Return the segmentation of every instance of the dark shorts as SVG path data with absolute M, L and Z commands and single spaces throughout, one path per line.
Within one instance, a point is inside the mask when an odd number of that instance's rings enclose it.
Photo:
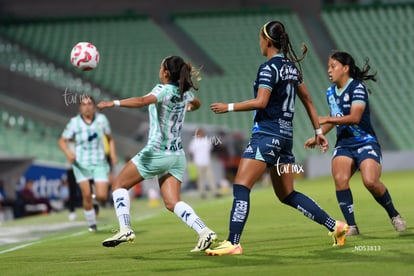
M 250 139 L 250 141 L 245 150 L 241 158 L 253 159 L 263 161 L 267 164 L 268 168 L 277 164 L 290 164 L 295 162 L 294 156 L 292 152 L 292 148 L 293 144 L 291 139 L 286 139 L 276 136 L 260 133 L 254 133 Z
M 378 143 L 367 143 L 363 145 L 353 146 L 346 146 L 348 147 L 339 146 L 335 148 L 332 155 L 332 159 L 338 156 L 346 156 L 354 160 L 355 163 L 358 169 L 363 160 L 369 159 L 373 159 L 381 165 L 382 159 L 382 154 L 380 146 Z

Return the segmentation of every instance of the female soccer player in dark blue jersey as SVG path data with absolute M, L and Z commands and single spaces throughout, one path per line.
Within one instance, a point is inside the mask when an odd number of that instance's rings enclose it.
M 205 250 L 208 255 L 221 255 L 242 254 L 242 249 L 240 242 L 241 235 L 249 214 L 250 200 L 250 191 L 255 184 L 269 168 L 275 194 L 280 201 L 300 211 L 306 216 L 328 228 L 334 240 L 334 245 L 344 245 L 346 232 L 348 227 L 346 223 L 334 220 L 311 199 L 303 194 L 294 190 L 294 175 L 289 169 L 295 161 L 292 151 L 293 131 L 292 121 L 294 114 L 296 93 L 305 107 L 315 130 L 315 139 L 322 151 L 326 151 L 328 147 L 327 140 L 319 127 L 318 116 L 307 89 L 302 80 L 302 71 L 294 64 L 300 62 L 292 48 L 288 35 L 283 24 L 277 21 L 272 21 L 265 24 L 260 31 L 260 47 L 262 54 L 268 59 L 259 68 L 254 85 L 254 99 L 236 103 L 215 103 L 211 105 L 211 110 L 216 113 L 223 113 L 231 111 L 247 111 L 254 110 L 254 121 L 251 139 L 241 159 L 233 187 L 233 204 L 230 216 L 230 232 L 227 240 L 223 241 L 218 247 Z
M 368 98 L 368 90 L 363 81 L 370 80 L 376 81 L 375 74 L 369 74 L 370 67 L 367 60 L 362 70 L 356 66 L 353 58 L 349 53 L 336 51 L 329 57 L 328 70 L 329 78 L 333 84 L 327 91 L 327 99 L 330 109 L 330 116 L 320 118 L 319 122 L 322 126 L 323 134 L 328 133 L 336 124 L 337 138 L 332 160 L 332 172 L 335 183 L 337 199 L 343 214 L 350 227 L 347 235 L 358 235 L 359 231 L 355 221 L 353 199 L 349 184 L 350 179 L 357 169 L 360 170 L 363 183 L 377 201 L 387 212 L 396 231 L 403 231 L 407 228 L 405 222 L 394 207 L 390 194 L 384 184 L 380 181 L 382 156 L 380 146 L 370 120 L 370 110 Z M 305 146 L 310 148 L 316 145 L 316 140 L 312 137 L 305 142 Z

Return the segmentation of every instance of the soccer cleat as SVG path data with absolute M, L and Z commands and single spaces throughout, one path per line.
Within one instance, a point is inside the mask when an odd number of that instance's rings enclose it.
M 206 227 L 202 232 L 199 237 L 197 244 L 191 251 L 192 252 L 197 252 L 202 251 L 210 247 L 211 244 L 217 240 L 217 236 L 215 232 Z
M 111 237 L 103 241 L 102 245 L 106 247 L 114 247 L 118 245 L 123 242 L 133 242 L 135 239 L 135 235 L 134 231 L 131 228 L 127 227 L 123 227 L 118 233 Z
M 399 215 L 396 216 L 391 218 L 391 222 L 397 232 L 401 232 L 406 230 L 406 223 L 404 219 Z
M 231 244 L 231 242 L 224 240 L 226 241 L 221 242 L 216 248 L 208 249 L 204 250 L 207 255 L 213 256 L 232 255 L 238 255 L 242 254 L 243 250 L 240 244 L 235 245 Z
M 97 232 L 97 227 L 95 223 L 94 225 L 90 225 L 88 229 L 89 232 Z
M 332 237 L 334 242 L 333 245 L 334 246 L 342 246 L 345 244 L 346 236 L 347 231 L 348 233 L 349 226 L 345 222 L 337 221 L 336 222 L 335 227 L 333 232 L 329 232 L 328 234 Z
M 70 212 L 70 213 L 68 217 L 68 218 L 70 221 L 74 221 L 75 220 L 77 216 L 76 212 Z
M 353 236 L 358 235 L 360 234 L 357 225 L 349 225 L 348 232 L 347 231 L 346 236 Z

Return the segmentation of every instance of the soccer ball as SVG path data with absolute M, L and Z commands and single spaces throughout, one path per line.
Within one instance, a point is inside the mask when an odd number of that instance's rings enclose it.
M 78 42 L 73 48 L 71 52 L 71 63 L 77 68 L 83 71 L 87 71 L 92 70 L 98 65 L 99 61 L 99 53 L 96 47 L 96 46 L 91 43 L 87 42 Z

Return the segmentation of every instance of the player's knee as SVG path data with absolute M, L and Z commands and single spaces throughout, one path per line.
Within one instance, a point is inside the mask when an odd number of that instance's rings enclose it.
M 376 192 L 379 188 L 380 184 L 379 180 L 375 177 L 363 177 L 363 180 L 362 178 L 365 187 L 370 191 L 372 192 Z
M 96 198 L 96 200 L 102 202 L 107 200 L 107 195 L 105 194 L 100 194 L 98 195 L 97 193 Z
M 350 178 L 346 175 L 342 174 L 336 174 L 332 177 L 334 177 L 334 179 L 336 190 L 344 190 L 348 188 L 349 188 L 349 182 Z

